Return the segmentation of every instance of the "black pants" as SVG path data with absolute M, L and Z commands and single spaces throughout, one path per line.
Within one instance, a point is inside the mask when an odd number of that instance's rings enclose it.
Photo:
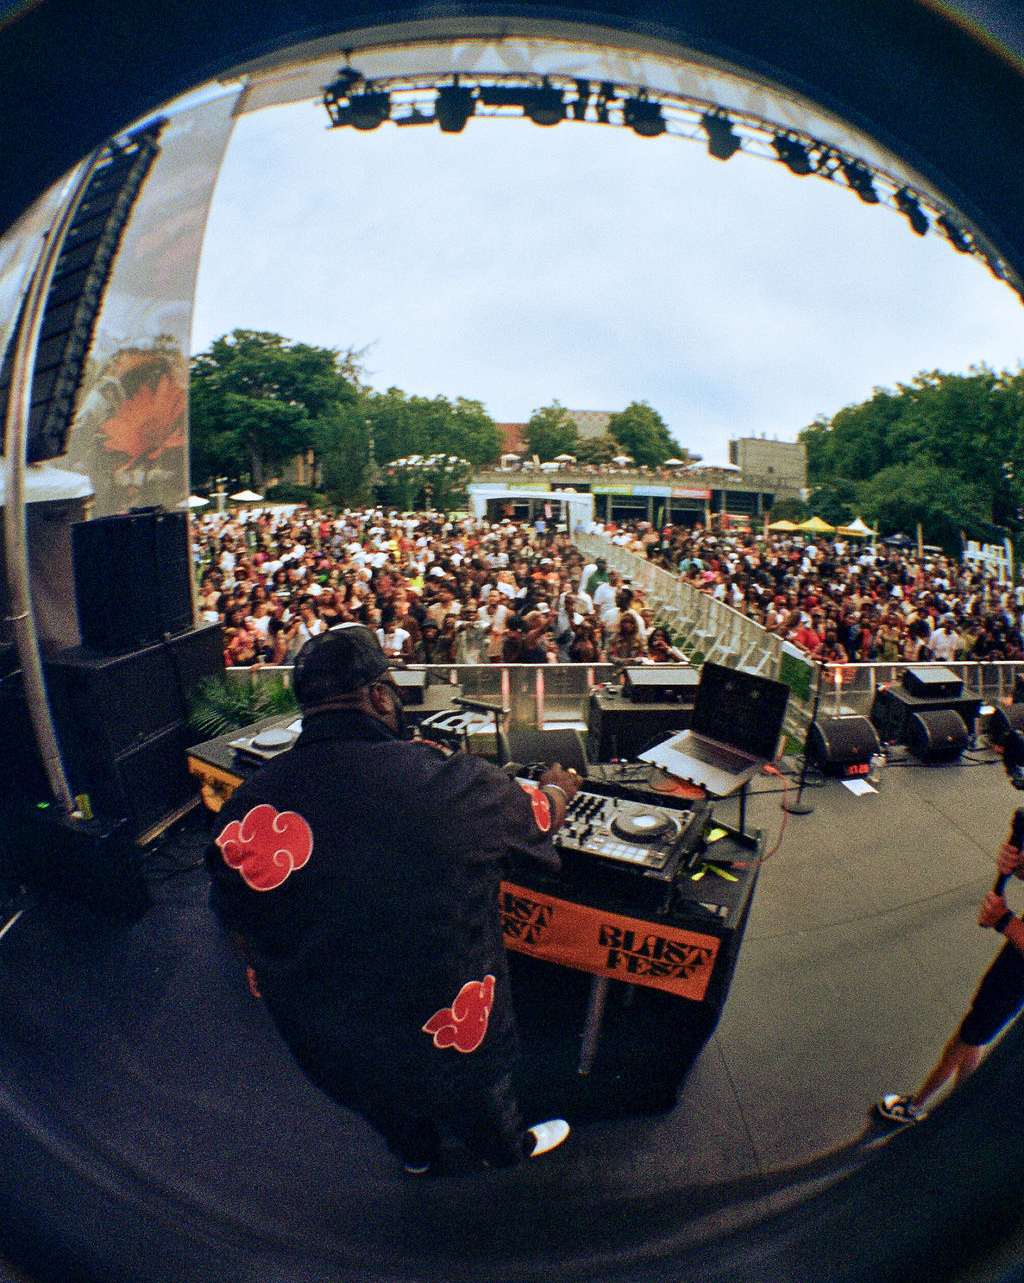
M 511 1166 L 523 1160 L 530 1150 L 510 1073 L 505 1074 L 486 1087 L 463 1093 L 444 1111 L 416 1112 L 415 1101 L 365 1085 L 353 1092 L 346 1091 L 343 1103 L 362 1115 L 382 1135 L 391 1151 L 407 1164 L 418 1165 L 433 1162 L 439 1156 L 443 1129 L 449 1131 L 476 1157 L 496 1166 Z

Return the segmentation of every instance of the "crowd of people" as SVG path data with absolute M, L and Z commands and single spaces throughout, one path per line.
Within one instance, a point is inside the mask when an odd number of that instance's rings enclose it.
M 783 534 L 713 533 L 699 527 L 666 527 L 660 531 L 641 521 L 611 537 L 788 640 L 818 660 L 829 663 L 1024 660 L 1024 587 L 999 583 L 995 574 L 938 552 L 924 552 L 834 536 L 811 538 Z
M 339 513 L 302 509 L 209 515 L 198 522 L 195 552 L 199 573 L 199 605 L 205 619 L 224 624 L 226 662 L 232 666 L 291 663 L 306 640 L 343 621 L 368 624 L 395 663 L 580 662 L 678 662 L 686 658 L 654 618 L 654 603 L 600 557 L 588 564 L 565 531 L 516 520 L 451 519 L 440 513 L 402 515 L 377 508 Z M 938 552 L 926 553 L 841 538 L 722 532 L 638 522 L 601 528 L 612 541 L 660 565 L 821 661 L 836 663 L 1024 659 L 1024 588 L 1000 584 L 994 575 Z
M 363 623 L 375 631 L 385 652 L 395 663 L 582 662 L 618 661 L 678 662 L 685 658 L 661 628 L 655 626 L 650 604 L 602 562 L 587 565 L 566 532 L 508 520 L 493 523 L 468 517 L 454 521 L 441 514 L 400 515 L 375 509 L 338 513 L 300 508 L 293 511 L 213 514 L 197 522 L 195 552 L 199 576 L 199 607 L 204 619 L 224 625 L 225 661 L 230 666 L 291 664 L 306 640 L 342 622 Z

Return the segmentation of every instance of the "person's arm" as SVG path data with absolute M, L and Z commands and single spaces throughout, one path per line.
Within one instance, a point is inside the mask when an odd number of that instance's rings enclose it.
M 991 890 L 986 893 L 979 910 L 978 921 L 980 926 L 996 930 L 1024 954 L 1024 921 L 1014 915 L 1008 907 L 1004 897 Z M 1000 874 L 1024 879 L 1024 852 L 1006 841 L 1001 846 L 997 855 L 997 867 Z

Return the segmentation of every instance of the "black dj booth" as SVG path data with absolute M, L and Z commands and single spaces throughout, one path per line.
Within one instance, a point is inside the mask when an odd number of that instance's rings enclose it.
M 560 873 L 550 877 L 518 869 L 502 884 L 500 909 L 524 1051 L 523 1099 L 549 1109 L 553 1103 L 580 1116 L 640 1112 L 671 1107 L 691 1066 L 720 1019 L 739 954 L 757 882 L 762 837 L 718 823 L 706 799 L 657 791 L 650 782 L 659 775 L 645 763 L 593 765 L 555 840 L 563 861 Z M 188 749 L 189 770 L 200 779 L 205 807 L 213 812 L 270 757 L 294 743 L 298 714 L 271 718 Z M 435 694 L 424 713 L 446 702 Z

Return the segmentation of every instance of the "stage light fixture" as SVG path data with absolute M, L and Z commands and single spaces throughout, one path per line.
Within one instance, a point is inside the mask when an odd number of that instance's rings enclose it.
M 897 191 L 894 198 L 898 209 L 907 219 L 913 231 L 920 236 L 924 236 L 929 230 L 930 222 L 917 199 L 905 186 Z
M 585 120 L 591 93 L 591 86 L 588 80 L 577 80 L 575 84 L 577 97 L 569 109 L 573 119 L 579 121 Z
M 348 65 L 340 69 L 337 78 L 324 88 L 322 102 L 327 112 L 332 127 L 338 127 L 351 123 L 349 107 L 350 96 L 355 86 L 363 83 L 363 76 Z
M 773 138 L 772 145 L 779 159 L 797 176 L 807 176 L 814 172 L 814 168 L 808 148 L 798 140 L 788 135 L 779 134 Z
M 441 87 L 438 91 L 435 106 L 435 116 L 441 131 L 449 133 L 460 133 L 476 109 L 472 91 L 459 85 L 456 80 L 454 84 Z
M 947 215 L 942 214 L 937 221 L 939 227 L 950 243 L 958 252 L 968 254 L 972 253 L 972 245 L 963 229 L 953 222 Z
M 732 123 L 724 113 L 718 112 L 703 113 L 701 121 L 708 139 L 708 151 L 712 157 L 724 161 L 732 157 L 741 147 L 741 140 L 732 127 Z
M 371 90 L 349 95 L 349 123 L 358 130 L 367 131 L 375 129 L 389 118 L 390 110 L 390 96 L 385 92 Z
M 542 88 L 529 91 L 524 101 L 524 113 L 537 125 L 548 127 L 558 124 L 566 117 L 566 108 L 563 93 L 551 86 L 545 78 Z
M 864 203 L 873 204 L 879 204 L 880 197 L 874 185 L 871 173 L 866 166 L 855 160 L 841 160 L 841 167 L 847 182 L 850 187 Z
M 660 104 L 651 101 L 644 97 L 627 99 L 624 108 L 624 122 L 640 137 L 656 137 L 665 132 L 666 125 Z

